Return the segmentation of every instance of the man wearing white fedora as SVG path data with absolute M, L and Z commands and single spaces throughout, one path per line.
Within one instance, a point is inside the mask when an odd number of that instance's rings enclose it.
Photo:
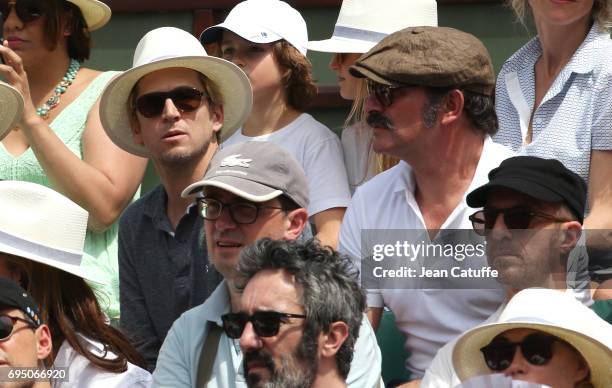
M 519 292 L 510 300 L 496 322 L 480 326 L 463 334 L 457 341 L 452 355 L 453 365 L 462 382 L 478 376 L 500 373 L 513 379 L 558 388 L 602 388 L 609 387 L 612 380 L 612 326 L 600 318 L 591 310 L 578 301 L 571 295 L 548 289 L 528 289 Z
M 349 68 L 362 54 L 367 52 L 389 34 L 410 26 L 438 26 L 436 0 L 387 0 L 383 3 L 367 0 L 343 0 L 331 39 L 308 42 L 308 50 L 333 53 L 329 67 L 337 73 L 340 94 L 342 98 L 353 101 L 353 106 L 346 123 L 350 125 L 343 130 L 341 137 L 345 163 L 351 191 L 377 174 L 391 167 L 392 161 L 391 157 L 375 153 L 372 147 L 372 129 L 363 122 L 363 104 L 367 95 L 364 80 L 350 75 Z
M 119 247 L 121 325 L 134 340 L 140 352 L 144 355 L 151 370 L 155 367 L 158 352 L 173 321 L 188 309 L 204 302 L 222 278 L 209 264 L 201 219 L 190 198 L 181 198 L 181 191 L 191 183 L 202 178 L 218 145 L 243 124 L 251 109 L 252 93 L 248 79 L 238 67 L 222 59 L 208 56 L 197 39 L 185 31 L 170 26 L 149 31 L 141 40 L 136 49 L 132 68 L 118 76 L 108 85 L 101 99 L 101 121 L 110 138 L 119 146 L 130 153 L 150 158 L 162 183 L 128 208 L 120 220 Z

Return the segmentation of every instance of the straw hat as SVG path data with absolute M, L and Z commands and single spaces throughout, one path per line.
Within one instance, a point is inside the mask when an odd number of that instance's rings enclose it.
M 54 267 L 85 279 L 100 283 L 103 283 L 97 276 L 87 273 L 81 266 L 88 216 L 87 211 L 57 192 L 47 187 L 29 182 L 21 181 L 0 181 L 0 251 L 9 254 L 32 260 L 36 262 Z
M 100 113 L 102 125 L 111 139 L 120 147 L 133 154 L 148 157 L 150 152 L 142 145 L 134 144 L 128 110 L 129 97 L 133 88 L 142 77 L 157 70 L 176 67 L 192 69 L 201 73 L 218 86 L 223 102 L 224 122 L 219 134 L 221 143 L 244 123 L 250 112 L 252 105 L 252 90 L 249 80 L 242 70 L 232 63 L 220 58 L 209 56 L 197 38 L 185 31 L 172 27 L 161 27 L 148 32 L 140 41 L 134 54 L 133 67 L 113 79 L 107 86 L 101 98 Z
M 612 380 L 612 326 L 600 318 L 591 310 L 575 299 L 573 295 L 555 290 L 531 288 L 521 291 L 510 300 L 496 323 L 487 324 L 473 329 L 463 334 L 458 340 L 454 348 L 452 358 L 454 368 L 459 378 L 463 381 L 472 377 L 493 373 L 486 365 L 480 349 L 489 344 L 494 337 L 508 330 L 519 328 L 527 328 L 541 331 L 557 337 L 572 345 L 585 359 L 590 369 L 591 381 L 595 388 L 606 388 Z
M 0 82 L 0 140 L 4 138 L 12 128 L 14 128 L 22 115 L 24 106 L 24 100 L 20 92 L 13 87 L 1 81 Z
M 308 42 L 308 50 L 335 53 L 366 53 L 381 40 L 388 35 L 394 32 L 408 27 L 425 26 L 438 26 L 436 0 L 386 0 L 382 2 L 370 0 L 343 0 L 338 18 L 331 38 L 325 40 Z
M 112 12 L 109 6 L 102 2 L 97 0 L 66 0 L 74 4 L 80 9 L 87 24 L 89 31 L 93 31 L 102 27 L 110 20 Z

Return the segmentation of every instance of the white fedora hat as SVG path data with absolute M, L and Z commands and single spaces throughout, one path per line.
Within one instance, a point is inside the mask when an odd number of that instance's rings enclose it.
M 8 133 L 18 122 L 22 115 L 24 106 L 24 101 L 23 97 L 19 91 L 10 85 L 0 81 L 0 140 L 4 138 Z
M 590 368 L 591 382 L 595 388 L 607 388 L 612 380 L 612 325 L 598 317 L 596 313 L 581 303 L 571 294 L 555 290 L 532 288 L 517 293 L 508 303 L 497 322 L 475 328 L 463 334 L 458 340 L 454 348 L 452 358 L 454 368 L 459 378 L 463 381 L 472 377 L 493 373 L 486 365 L 480 349 L 489 344 L 494 337 L 508 330 L 519 328 L 527 328 L 541 331 L 557 337 L 572 345 L 583 357 Z
M 252 107 L 252 91 L 250 83 L 244 72 L 234 64 L 221 58 L 209 56 L 197 38 L 185 31 L 174 27 L 161 27 L 148 32 L 140 41 L 134 54 L 133 67 L 113 79 L 107 86 L 101 98 L 100 113 L 102 125 L 111 139 L 120 147 L 133 154 L 148 157 L 149 153 L 145 146 L 134 143 L 128 110 L 129 97 L 133 88 L 142 77 L 157 70 L 179 67 L 192 69 L 201 73 L 214 83 L 219 90 L 223 100 L 224 120 L 219 136 L 221 142 L 230 136 L 237 128 L 241 127 L 248 116 Z
M 112 13 L 110 7 L 101 1 L 95 0 L 66 0 L 74 4 L 80 9 L 87 24 L 88 30 L 92 31 L 100 28 L 107 24 L 111 17 Z
M 87 227 L 88 212 L 61 194 L 47 187 L 30 182 L 20 181 L 0 181 L 0 251 L 54 267 L 85 279 L 102 283 L 101 279 L 82 268 L 81 263 Z
M 366 0 L 343 0 L 338 18 L 331 39 L 308 42 L 308 50 L 335 53 L 363 53 L 367 52 L 386 36 L 392 33 L 408 27 L 425 26 L 438 26 L 436 0 L 384 0 L 380 1 Z

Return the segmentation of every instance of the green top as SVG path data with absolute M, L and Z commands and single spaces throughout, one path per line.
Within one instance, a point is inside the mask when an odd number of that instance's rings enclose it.
M 85 253 L 81 265 L 89 271 L 96 271 L 101 278 L 106 280 L 105 285 L 91 284 L 95 290 L 102 308 L 112 321 L 119 318 L 119 286 L 117 257 L 118 243 L 118 222 L 116 222 L 103 233 L 87 232 L 84 249 Z M 117 72 L 104 72 L 95 78 L 85 90 L 53 120 L 50 126 L 56 134 L 73 153 L 82 159 L 83 155 L 82 138 L 86 124 L 88 113 L 101 94 L 105 86 Z M 0 145 L 0 179 L 7 180 L 21 180 L 40 184 L 53 188 L 31 148 L 16 157 L 9 153 L 1 142 Z M 136 199 L 139 193 L 135 195 Z

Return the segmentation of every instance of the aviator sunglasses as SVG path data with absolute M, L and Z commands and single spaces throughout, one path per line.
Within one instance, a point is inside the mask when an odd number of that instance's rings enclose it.
M 43 0 L 0 0 L 0 11 L 3 23 L 9 15 L 12 9 L 14 9 L 19 19 L 24 23 L 28 23 L 37 19 L 44 15 L 46 8 Z
M 156 117 L 162 114 L 167 99 L 171 99 L 175 107 L 183 113 L 188 112 L 192 112 L 200 107 L 204 98 L 207 97 L 206 93 L 195 88 L 187 87 L 181 87 L 165 92 L 155 92 L 142 95 L 135 100 L 135 109 L 146 118 L 151 118 Z
M 305 319 L 306 315 L 298 314 L 284 313 L 273 311 L 259 311 L 250 316 L 245 313 L 230 313 L 222 315 L 223 327 L 224 331 L 229 338 L 238 339 L 241 337 L 245 327 L 248 322 L 252 323 L 255 333 L 260 337 L 271 337 L 277 335 L 279 331 L 281 323 L 287 323 L 287 318 L 298 318 Z
M 13 332 L 15 325 L 17 321 L 21 321 L 27 324 L 31 328 L 35 328 L 34 324 L 30 321 L 26 319 L 18 317 L 15 317 L 7 315 L 0 315 L 0 342 L 9 339 Z
M 512 342 L 504 337 L 498 337 L 492 340 L 490 344 L 480 349 L 484 356 L 485 361 L 488 367 L 494 371 L 502 371 L 506 369 L 511 365 L 514 358 L 517 347 L 520 347 L 522 355 L 530 364 L 538 366 L 544 365 L 550 361 L 553 355 L 552 347 L 554 342 L 561 340 L 553 336 L 536 333 L 528 334 L 521 342 Z
M 468 217 L 471 222 L 474 230 L 478 235 L 485 236 L 494 226 L 499 215 L 502 214 L 505 225 L 509 229 L 528 229 L 534 217 L 537 217 L 557 222 L 569 222 L 569 220 L 563 219 L 544 213 L 525 208 L 512 208 L 502 209 L 488 208 L 477 212 Z

